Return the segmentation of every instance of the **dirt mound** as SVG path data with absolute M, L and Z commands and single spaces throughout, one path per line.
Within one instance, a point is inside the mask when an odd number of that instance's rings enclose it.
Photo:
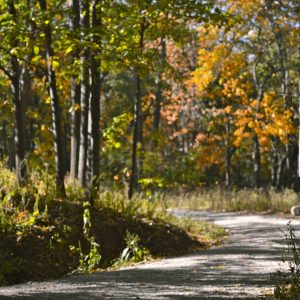
M 48 206 L 47 216 L 41 219 L 37 219 L 34 225 L 20 234 L 16 228 L 9 232 L 0 233 L 0 284 L 11 284 L 29 281 L 38 281 L 52 278 L 56 278 L 68 273 L 77 268 L 79 259 L 78 254 L 70 249 L 79 246 L 79 242 L 83 252 L 88 251 L 88 244 L 83 234 L 83 209 L 80 203 L 53 201 Z M 102 267 L 109 267 L 113 260 L 117 258 L 126 246 L 125 238 L 127 230 L 133 234 L 137 234 L 141 239 L 141 245 L 148 249 L 152 257 L 182 254 L 194 248 L 199 248 L 203 245 L 189 237 L 187 233 L 175 226 L 156 220 L 146 220 L 141 218 L 125 216 L 110 209 L 91 209 L 91 233 L 100 247 Z

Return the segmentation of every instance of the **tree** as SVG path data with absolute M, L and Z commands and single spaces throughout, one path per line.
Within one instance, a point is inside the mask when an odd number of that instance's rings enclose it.
M 55 159 L 56 167 L 56 183 L 57 193 L 61 196 L 65 195 L 64 175 L 65 173 L 64 162 L 63 141 L 63 137 L 61 121 L 61 109 L 58 95 L 57 91 L 56 74 L 53 66 L 54 58 L 54 52 L 52 46 L 52 33 L 50 20 L 47 17 L 42 28 L 45 36 L 45 51 L 47 66 L 47 76 L 48 90 L 51 101 L 52 117 L 52 127 L 54 138 Z M 43 14 L 43 16 L 47 16 L 47 5 L 46 0 L 39 0 L 40 7 Z
M 80 97 L 81 91 L 78 76 L 74 71 L 71 78 L 71 101 L 72 105 L 71 114 L 71 143 L 70 166 L 70 176 L 73 181 L 77 178 L 78 174 L 79 154 L 80 132 Z M 71 4 L 72 12 L 70 19 L 70 27 L 74 37 L 78 39 L 80 28 L 80 17 L 79 0 L 72 0 Z M 72 54 L 71 63 L 75 64 L 78 59 L 79 55 L 79 51 L 77 48 Z M 73 47 L 69 48 L 73 50 Z

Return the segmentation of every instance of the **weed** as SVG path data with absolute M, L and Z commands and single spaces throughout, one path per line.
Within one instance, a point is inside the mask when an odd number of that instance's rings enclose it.
M 126 243 L 126 247 L 123 251 L 119 258 L 114 261 L 114 266 L 118 266 L 118 267 L 126 263 L 144 261 L 145 259 L 149 257 L 149 252 L 145 247 L 141 246 L 141 241 L 139 236 L 135 234 L 131 234 L 129 231 L 126 231 L 126 235 L 125 239 Z
M 290 299 L 300 299 L 300 245 L 299 241 L 296 237 L 294 229 L 289 222 L 287 225 L 287 230 L 284 240 L 285 244 L 282 255 L 282 262 L 288 265 L 288 273 L 278 272 L 279 277 L 279 281 L 276 286 L 274 293 L 275 299 L 281 300 Z
M 73 246 L 69 246 L 71 251 L 79 254 L 79 265 L 73 273 L 81 273 L 90 272 L 98 268 L 101 260 L 100 245 L 95 241 L 95 237 L 91 235 L 90 230 L 92 225 L 91 221 L 90 210 L 90 202 L 83 202 L 83 234 L 85 238 L 88 243 L 89 252 L 85 254 L 82 249 L 80 241 L 78 248 Z

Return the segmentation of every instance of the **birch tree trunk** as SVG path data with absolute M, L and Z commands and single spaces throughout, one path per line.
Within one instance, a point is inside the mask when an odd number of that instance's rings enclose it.
M 70 166 L 70 177 L 73 182 L 77 178 L 78 174 L 79 149 L 80 139 L 80 110 L 77 108 L 80 107 L 80 85 L 77 78 L 76 74 L 73 74 L 71 80 L 71 101 L 73 108 L 71 114 L 71 143 Z M 79 31 L 80 25 L 80 17 L 79 0 L 72 0 L 71 7 L 72 7 L 71 30 L 76 33 Z M 72 63 L 74 63 L 75 58 L 78 58 L 79 53 L 76 50 L 72 58 Z

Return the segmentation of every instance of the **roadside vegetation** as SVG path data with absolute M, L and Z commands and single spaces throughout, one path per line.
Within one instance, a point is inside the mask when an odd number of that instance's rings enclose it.
M 196 192 L 186 192 L 170 193 L 161 198 L 165 207 L 174 208 L 207 209 L 217 211 L 239 211 L 250 212 L 273 213 L 279 213 L 290 214 L 291 207 L 300 203 L 300 194 L 290 189 L 286 189 L 279 191 L 273 188 L 257 189 L 246 189 L 227 190 L 218 186 L 214 188 L 202 189 Z
M 274 299 L 279 300 L 289 300 L 300 299 L 300 243 L 295 231 L 291 223 L 288 223 L 286 230 L 284 233 L 284 245 L 282 253 L 282 261 L 286 268 L 286 271 L 278 271 L 277 277 L 275 275 L 273 280 L 276 285 L 274 292 Z
M 33 280 L 42 280 L 59 277 L 69 273 L 90 272 L 107 268 L 116 268 L 130 263 L 134 263 L 160 257 L 177 255 L 196 250 L 205 249 L 220 242 L 227 234 L 223 228 L 202 222 L 194 222 L 190 220 L 178 220 L 173 216 L 169 216 L 166 210 L 159 206 L 157 201 L 140 196 L 136 196 L 129 201 L 124 192 L 100 192 L 95 197 L 93 206 L 84 199 L 85 192 L 79 186 L 66 184 L 66 199 L 55 198 L 55 180 L 47 174 L 35 174 L 28 180 L 29 184 L 17 189 L 15 184 L 16 178 L 14 173 L 2 167 L 0 174 L 1 185 L 0 214 L 0 285 L 17 283 Z

